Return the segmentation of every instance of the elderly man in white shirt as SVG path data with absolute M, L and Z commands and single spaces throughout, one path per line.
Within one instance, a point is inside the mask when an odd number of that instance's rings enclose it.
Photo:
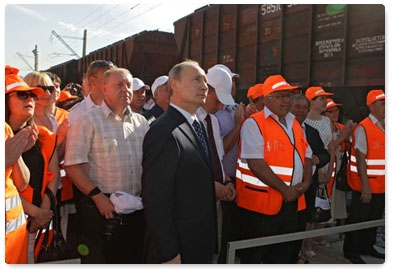
M 66 171 L 82 194 L 80 197 L 79 208 L 81 228 L 81 243 L 88 247 L 89 253 L 81 258 L 82 263 L 142 263 L 144 226 L 144 216 L 142 210 L 138 210 L 132 213 L 117 215 L 115 208 L 109 197 L 114 192 L 121 191 L 138 197 L 141 193 L 142 157 L 142 147 L 144 137 L 149 128 L 148 123 L 144 117 L 131 111 L 129 105 L 132 99 L 133 91 L 132 75 L 127 69 L 119 68 L 114 68 L 105 72 L 103 76 L 103 89 L 104 101 L 101 106 L 88 111 L 83 118 L 76 121 L 70 129 L 65 159 L 65 167 Z

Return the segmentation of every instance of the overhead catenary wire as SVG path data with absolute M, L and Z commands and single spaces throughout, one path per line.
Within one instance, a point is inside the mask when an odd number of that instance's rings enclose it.
M 163 4 L 148 3 L 138 4 L 133 3 L 128 5 L 123 4 L 111 5 L 106 4 L 97 6 L 92 4 L 92 9 L 88 10 L 85 15 L 76 18 L 71 23 L 67 18 L 65 22 L 60 21 L 66 26 L 69 25 L 73 28 L 78 29 L 81 37 L 83 37 L 82 31 L 86 29 L 88 34 L 87 37 L 87 44 L 86 53 L 88 54 L 93 51 L 112 44 L 144 30 L 150 30 L 150 19 L 139 20 L 143 15 L 148 14 L 148 18 L 152 15 L 149 14 Z M 46 69 L 53 65 L 57 65 L 69 60 L 66 56 L 70 56 L 69 51 L 49 33 L 48 39 L 42 39 L 37 44 L 40 51 L 40 63 L 48 63 L 43 67 L 39 69 Z M 65 38 L 72 36 L 76 37 L 76 31 L 63 28 L 54 28 L 61 36 Z M 82 46 L 82 40 L 75 39 L 71 39 L 66 41 L 77 53 Z M 122 32 L 117 32 L 116 29 L 126 25 Z M 151 16 L 157 17 L 158 12 Z M 76 5 L 75 9 L 78 9 L 78 5 Z M 21 51 L 24 54 L 29 54 L 30 52 L 25 53 Z
M 110 17 L 109 16 L 111 13 L 111 11 L 121 5 L 116 5 L 113 7 L 100 13 L 92 20 L 80 26 L 79 25 L 75 25 L 76 28 L 81 29 L 85 28 L 89 28 L 88 26 L 93 23 L 98 22 L 103 17 L 109 17 L 105 22 L 100 22 L 99 25 L 94 28 L 89 29 L 88 32 L 89 41 L 93 41 L 92 40 L 103 35 L 100 31 L 103 25 L 105 26 L 114 21 L 125 14 L 130 12 L 130 10 L 132 10 L 137 7 L 141 4 L 137 4 L 125 10 Z M 91 13 L 90 12 L 90 16 L 95 16 L 93 15 L 99 11 L 99 10 L 103 8 L 104 4 Z M 78 46 L 78 41 L 73 41 L 75 42 L 69 42 L 70 46 L 74 48 Z M 50 53 L 53 55 L 60 56 L 61 53 Z M 106 32 L 108 32 L 113 29 L 112 27 L 108 28 L 110 29 L 106 28 Z M 96 48 L 92 48 L 91 50 L 95 50 L 96 49 L 100 47 Z M 122 22 L 121 24 L 129 20 L 130 19 L 127 20 Z M 99 32 L 96 35 L 95 32 Z M 106 43 L 108 43 L 108 40 L 106 40 Z M 64 53 L 63 54 L 64 55 L 69 55 Z M 64 48 L 63 47 L 63 52 L 64 52 Z M 108 39 L 108 37 L 105 38 Z

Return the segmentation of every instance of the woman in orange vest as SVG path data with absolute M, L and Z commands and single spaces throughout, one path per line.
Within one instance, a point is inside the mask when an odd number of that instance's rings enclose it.
M 18 143 L 10 141 L 18 139 L 13 137 L 13 132 L 6 122 L 5 127 L 5 138 L 6 142 L 5 147 L 6 166 L 5 175 L 5 261 L 9 264 L 27 264 L 27 255 L 28 235 L 26 227 L 26 220 L 21 200 L 18 193 L 18 190 L 24 190 L 27 186 L 29 180 L 30 174 L 20 155 L 19 151 L 16 151 Z M 28 128 L 25 131 L 20 133 L 20 136 L 24 135 L 28 137 Z M 17 153 L 13 156 L 12 152 Z M 25 145 L 22 146 L 23 150 Z
M 33 145 L 37 138 L 37 128 L 31 127 L 27 127 L 21 130 L 14 136 L 12 128 L 5 122 L 5 261 L 9 264 L 27 264 L 28 234 L 26 216 L 24 212 L 21 199 L 18 192 L 26 189 L 30 177 L 30 173 L 21 156 L 23 152 L 30 149 Z M 42 90 L 21 85 L 17 89 L 20 91 L 33 92 L 39 94 Z M 18 73 L 18 70 L 9 66 L 5 66 L 5 75 L 11 74 L 15 72 Z
M 24 190 L 19 192 L 25 213 L 29 216 L 28 228 L 29 232 L 28 259 L 28 263 L 34 263 L 33 253 L 35 240 L 35 234 L 38 229 L 46 226 L 52 218 L 53 213 L 50 209 L 50 200 L 44 193 L 46 189 L 51 190 L 55 195 L 58 187 L 58 177 L 59 173 L 57 152 L 55 148 L 56 140 L 56 135 L 51 132 L 44 127 L 37 126 L 38 132 L 38 138 L 31 149 L 22 153 L 22 157 L 30 172 L 29 184 Z M 5 78 L 5 90 L 6 95 L 5 100 L 5 120 L 10 126 L 12 130 L 15 134 L 24 128 L 30 126 L 35 126 L 32 119 L 35 107 L 35 103 L 38 98 L 44 91 L 40 88 L 33 88 L 32 91 L 25 91 L 29 86 L 17 75 L 18 70 L 14 68 Z
M 342 159 L 343 154 L 346 148 L 350 146 L 350 138 L 353 126 L 352 122 L 345 125 L 338 122 L 339 118 L 339 106 L 342 106 L 342 104 L 335 103 L 332 99 L 328 98 L 327 99 L 326 112 L 325 110 L 324 115 L 330 119 L 333 137 L 333 144 L 335 159 L 332 166 L 332 175 L 327 187 L 328 193 L 329 199 L 330 197 L 332 219 L 339 220 L 339 224 L 344 224 L 345 219 L 347 218 L 346 201 L 346 192 L 336 189 L 335 181 L 335 177 L 340 167 Z

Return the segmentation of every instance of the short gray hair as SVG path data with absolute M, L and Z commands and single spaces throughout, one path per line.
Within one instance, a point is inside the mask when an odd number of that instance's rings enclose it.
M 306 101 L 309 109 L 310 107 L 310 102 L 306 97 L 304 94 L 296 94 L 293 96 L 293 100 L 300 99 L 302 99 Z

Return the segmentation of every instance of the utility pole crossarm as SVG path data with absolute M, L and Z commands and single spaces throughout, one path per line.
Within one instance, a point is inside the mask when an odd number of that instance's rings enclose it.
M 33 67 L 31 66 L 20 52 L 16 52 L 17 56 L 21 58 L 26 65 L 33 71 L 34 71 Z
M 51 33 L 57 38 L 58 38 L 60 42 L 62 42 L 64 46 L 68 48 L 72 54 L 76 56 L 77 58 L 81 58 L 80 57 L 66 42 L 53 30 Z

